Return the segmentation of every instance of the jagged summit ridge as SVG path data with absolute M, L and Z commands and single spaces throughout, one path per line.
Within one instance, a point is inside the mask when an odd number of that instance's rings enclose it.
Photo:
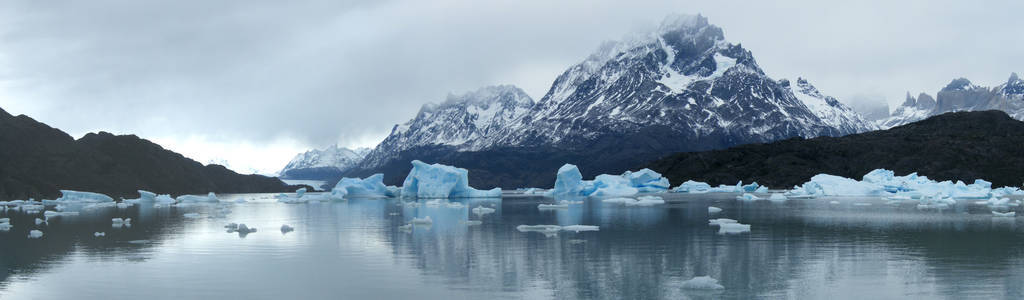
M 613 140 L 651 130 L 674 140 L 669 143 L 645 148 L 644 155 L 658 155 L 669 152 L 720 148 L 745 143 L 770 141 L 791 137 L 838 136 L 875 129 L 876 125 L 800 78 L 793 86 L 786 80 L 777 81 L 766 76 L 749 51 L 726 40 L 722 29 L 708 22 L 707 18 L 699 15 L 676 15 L 668 18 L 654 31 L 603 44 L 593 53 L 558 76 L 546 94 L 536 103 L 519 89 L 511 86 L 489 87 L 462 95 L 451 95 L 441 104 L 424 106 L 414 119 L 393 128 L 392 133 L 359 164 L 362 169 L 374 169 L 400 156 L 402 152 L 429 146 L 433 154 L 440 147 L 449 152 L 476 151 L 506 147 L 555 148 L 567 151 L 594 151 L 593 142 L 600 140 Z

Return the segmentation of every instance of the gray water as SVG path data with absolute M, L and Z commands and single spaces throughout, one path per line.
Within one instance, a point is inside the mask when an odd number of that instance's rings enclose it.
M 186 299 L 205 298 L 272 299 L 645 299 L 795 298 L 799 299 L 1024 298 L 1024 233 L 1016 218 L 993 218 L 984 208 L 965 203 L 943 212 L 921 212 L 910 203 L 887 205 L 880 199 L 831 199 L 793 200 L 783 203 L 734 201 L 735 194 L 709 195 L 666 194 L 668 204 L 649 207 L 627 207 L 590 200 L 563 210 L 539 211 L 536 204 L 556 202 L 549 198 L 508 195 L 502 199 L 457 200 L 467 207 L 411 207 L 396 199 L 361 199 L 319 204 L 279 204 L 266 195 L 221 195 L 222 200 L 241 198 L 258 200 L 234 205 L 226 218 L 213 218 L 215 207 L 158 208 L 142 204 L 125 209 L 108 208 L 52 219 L 48 224 L 34 225 L 34 217 L 7 211 L 0 214 L 11 218 L 15 228 L 0 235 L 0 299 Z M 751 233 L 719 235 L 716 228 L 707 225 L 709 204 L 725 210 L 715 217 L 731 218 L 752 226 Z M 515 230 L 522 224 L 600 225 L 600 232 L 559 233 L 554 236 Z M 724 291 L 694 291 L 681 288 L 681 282 L 703 274 L 719 279 Z M 244 223 L 259 230 L 247 235 L 226 232 L 222 226 L 229 222 Z M 417 226 L 409 233 L 398 228 L 416 217 L 431 216 L 432 226 Z M 133 217 L 131 228 L 112 228 L 110 217 Z M 480 217 L 470 212 L 472 207 L 493 206 L 497 212 Z M 46 233 L 42 239 L 26 239 L 29 229 L 40 229 Z M 185 212 L 200 212 L 201 219 L 183 218 Z M 281 224 L 293 225 L 295 232 L 281 233 Z M 467 226 L 465 220 L 482 220 L 482 225 Z M 106 232 L 106 237 L 93 237 L 96 231 Z

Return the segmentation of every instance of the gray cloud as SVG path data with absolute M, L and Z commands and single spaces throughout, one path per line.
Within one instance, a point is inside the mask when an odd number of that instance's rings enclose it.
M 0 106 L 14 113 L 25 113 L 77 135 L 96 130 L 131 133 L 155 139 L 184 139 L 196 135 L 220 142 L 277 143 L 288 138 L 292 148 L 319 147 L 338 142 L 344 145 L 365 145 L 385 136 L 393 124 L 407 121 L 423 103 L 441 101 L 449 92 L 464 92 L 484 85 L 508 83 L 519 85 L 534 97 L 542 96 L 557 74 L 584 58 L 602 42 L 654 27 L 668 13 L 701 13 L 725 30 L 726 38 L 751 50 L 764 69 L 775 78 L 806 77 L 827 93 L 846 99 L 859 94 L 883 95 L 891 105 L 901 102 L 905 91 L 932 93 L 954 77 L 965 76 L 984 86 L 1000 83 L 1013 71 L 1024 71 L 1024 39 L 1019 32 L 1024 23 L 1016 14 L 1024 8 L 1021 1 L 975 3 L 926 1 L 867 1 L 854 3 L 715 1 L 689 3 L 642 1 L 69 1 L 12 1 L 0 3 Z

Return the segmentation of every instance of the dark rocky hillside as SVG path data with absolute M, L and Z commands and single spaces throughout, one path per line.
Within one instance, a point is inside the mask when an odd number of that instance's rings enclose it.
M 899 175 L 915 172 L 939 180 L 963 180 L 969 182 L 979 178 L 992 181 L 995 186 L 1020 186 L 1024 181 L 1024 122 L 1018 121 L 1001 111 L 978 111 L 947 113 L 890 129 L 840 137 L 822 137 L 810 139 L 795 138 L 766 144 L 751 144 L 716 151 L 677 153 L 645 165 L 665 175 L 674 185 L 689 179 L 717 184 L 731 184 L 741 180 L 745 182 L 755 181 L 774 188 L 786 188 L 803 183 L 816 174 L 825 173 L 858 179 L 871 170 L 881 168 L 893 170 Z
M 139 189 L 175 195 L 186 194 L 260 192 L 282 192 L 295 190 L 299 186 L 288 186 L 276 178 L 257 175 L 240 175 L 220 165 L 204 165 L 134 135 L 115 135 L 103 132 L 89 134 L 78 140 L 63 132 L 23 115 L 13 116 L 0 109 L 0 200 L 36 198 L 54 199 L 59 196 L 59 189 L 66 189 L 97 192 L 116 197 L 137 197 Z

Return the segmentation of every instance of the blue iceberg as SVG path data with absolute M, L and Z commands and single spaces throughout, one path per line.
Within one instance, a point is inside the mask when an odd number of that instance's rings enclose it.
M 496 188 L 489 190 L 478 190 L 468 186 L 468 173 L 467 169 L 438 164 L 427 164 L 418 160 L 414 160 L 412 169 L 404 181 L 401 193 L 402 197 L 413 198 L 462 198 L 501 197 L 501 188 Z
M 644 192 L 651 193 L 668 191 L 670 185 L 668 179 L 656 172 L 647 168 L 637 171 L 627 171 L 621 175 L 614 175 L 604 174 L 596 176 L 594 180 L 587 181 L 582 179 L 582 175 L 577 166 L 570 164 L 565 164 L 558 170 L 554 187 L 545 194 L 549 196 L 599 196 L 606 197 L 629 196 Z
M 342 178 L 331 191 L 331 197 L 339 199 L 347 197 L 357 197 L 380 198 L 395 196 L 393 191 L 383 184 L 383 174 L 378 173 L 364 179 L 354 178 Z

